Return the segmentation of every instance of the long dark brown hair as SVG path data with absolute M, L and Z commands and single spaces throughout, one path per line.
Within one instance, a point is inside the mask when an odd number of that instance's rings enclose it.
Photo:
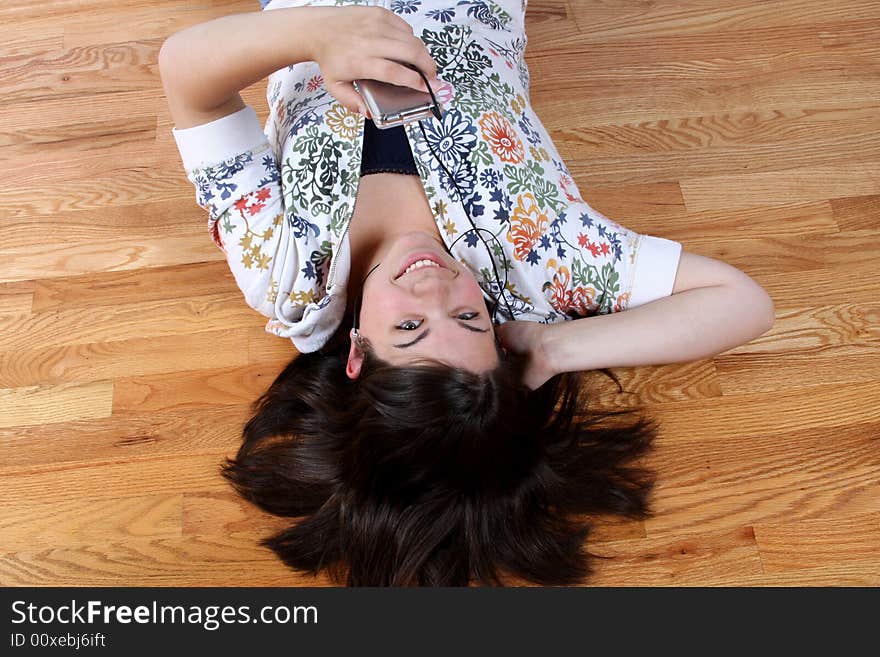
M 647 517 L 653 476 L 634 461 L 647 452 L 657 429 L 654 422 L 635 411 L 590 412 L 579 374 L 560 374 L 532 392 L 519 383 L 525 360 L 499 351 L 499 367 L 482 375 L 429 361 L 398 368 L 380 360 L 368 345 L 359 378 L 351 381 L 345 373 L 348 348 L 346 332 L 340 329 L 325 349 L 295 357 L 254 405 L 255 413 L 243 429 L 243 443 L 234 459 L 227 459 L 222 472 L 240 494 L 271 514 L 299 519 L 288 528 L 262 541 L 292 568 L 315 574 L 326 570 L 334 581 L 354 586 L 463 586 L 472 583 L 503 585 L 508 574 L 542 585 L 563 585 L 581 582 L 590 574 L 590 554 L 582 548 L 591 526 L 585 515 L 613 513 L 633 518 Z

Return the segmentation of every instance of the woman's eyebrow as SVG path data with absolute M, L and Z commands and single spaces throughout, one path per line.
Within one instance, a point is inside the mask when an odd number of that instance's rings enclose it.
M 476 327 L 469 324 L 463 323 L 457 320 L 456 320 L 459 324 L 461 326 L 471 331 L 476 332 L 484 333 L 488 332 L 488 329 L 481 329 Z
M 427 329 L 412 341 L 407 343 L 391 345 L 396 348 L 407 348 L 417 343 L 425 338 L 429 334 L 431 329 Z M 489 329 L 481 329 L 460 321 L 456 320 L 459 325 L 468 330 L 481 333 L 487 333 Z
M 426 337 L 430 333 L 430 329 L 427 329 L 412 341 L 407 343 L 400 344 L 391 345 L 396 348 L 407 348 L 417 343 Z

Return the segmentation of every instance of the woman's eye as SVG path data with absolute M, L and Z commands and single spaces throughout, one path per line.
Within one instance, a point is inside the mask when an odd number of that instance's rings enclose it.
M 397 326 L 398 329 L 410 331 L 418 329 L 422 322 L 422 320 L 406 320 Z
M 396 329 L 411 331 L 416 330 L 423 324 L 423 320 L 407 320 L 397 325 Z M 479 317 L 479 312 L 470 312 L 459 314 L 456 318 L 460 320 L 469 321 Z

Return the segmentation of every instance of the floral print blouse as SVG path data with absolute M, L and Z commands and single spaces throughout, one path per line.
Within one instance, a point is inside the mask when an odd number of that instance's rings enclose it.
M 437 97 L 443 109 L 442 119 L 422 120 L 428 145 L 416 122 L 404 126 L 430 207 L 448 251 L 474 273 L 489 302 L 502 293 L 499 321 L 514 319 L 548 323 L 625 310 L 671 294 L 681 250 L 680 243 L 629 231 L 590 207 L 583 199 L 571 175 L 529 101 L 529 73 L 524 57 L 527 39 L 523 28 L 527 0 L 273 0 L 264 10 L 307 5 L 381 4 L 410 23 L 437 63 L 438 77 L 445 83 Z M 195 187 L 197 203 L 209 213 L 209 229 L 214 242 L 222 249 L 248 304 L 269 318 L 266 331 L 291 339 L 299 352 L 317 351 L 332 336 L 343 319 L 350 266 L 348 230 L 358 187 L 365 118 L 349 111 L 326 92 L 318 64 L 302 61 L 270 75 L 266 92 L 270 113 L 264 129 L 251 106 L 210 123 L 173 132 L 187 176 Z M 502 291 L 492 271 L 493 259 L 502 281 L 507 280 Z M 429 144 L 451 174 L 451 178 L 433 156 Z

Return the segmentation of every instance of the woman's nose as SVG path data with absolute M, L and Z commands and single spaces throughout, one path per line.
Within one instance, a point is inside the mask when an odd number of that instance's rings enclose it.
M 452 279 L 445 276 L 440 276 L 431 275 L 421 277 L 417 280 L 413 281 L 411 288 L 413 294 L 422 297 L 442 297 L 448 294 L 452 285 Z

